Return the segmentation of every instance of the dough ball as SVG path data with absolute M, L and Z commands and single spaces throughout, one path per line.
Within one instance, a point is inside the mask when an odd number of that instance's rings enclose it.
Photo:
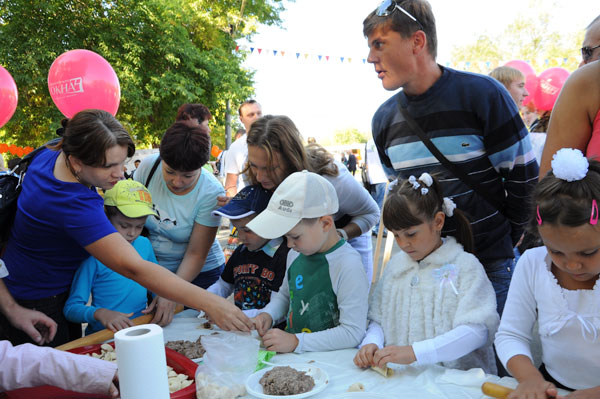
M 362 392 L 366 389 L 365 388 L 363 384 L 359 382 L 356 382 L 349 386 L 347 392 Z

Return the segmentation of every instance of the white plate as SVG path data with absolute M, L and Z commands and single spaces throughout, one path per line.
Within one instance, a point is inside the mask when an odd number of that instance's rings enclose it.
M 283 398 L 296 399 L 309 397 L 323 391 L 328 386 L 329 378 L 325 371 L 311 364 L 301 363 L 303 364 L 289 364 L 289 366 L 299 371 L 304 371 L 314 379 L 315 385 L 312 390 L 304 393 L 293 395 L 268 395 L 263 393 L 263 389 L 259 381 L 265 373 L 273 369 L 275 366 L 260 370 L 249 376 L 246 382 L 246 390 L 251 395 L 258 398 Z
M 393 399 L 393 396 L 390 396 L 383 394 L 368 392 L 346 392 L 348 393 L 339 394 L 331 397 L 330 399 L 352 399 L 356 398 L 365 399 Z

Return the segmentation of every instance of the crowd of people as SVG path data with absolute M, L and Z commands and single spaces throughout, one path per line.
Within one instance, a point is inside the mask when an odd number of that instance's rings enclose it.
M 293 120 L 284 115 L 263 115 L 260 103 L 250 99 L 239 106 L 239 118 L 245 130 L 222 157 L 224 184 L 206 167 L 210 153 L 210 111 L 203 104 L 184 104 L 162 138 L 159 153 L 142 160 L 125 180 L 124 162 L 135 153 L 132 138 L 116 118 L 102 110 L 85 110 L 61 122 L 60 139 L 38 153 L 27 170 L 9 239 L 0 256 L 0 389 L 48 383 L 71 389 L 117 396 L 114 365 L 34 345 L 55 347 L 81 336 L 84 322 L 88 333 L 106 328 L 115 331 L 131 326 L 133 317 L 152 312 L 154 324 L 169 325 L 178 303 L 202 311 L 223 330 L 258 331 L 267 349 L 279 352 L 324 351 L 358 347 L 354 362 L 357 367 L 383 367 L 388 363 L 429 365 L 437 363 L 460 369 L 480 368 L 487 372 L 514 376 L 520 384 L 508 398 L 556 398 L 558 388 L 574 390 L 573 398 L 597 398 L 600 394 L 599 308 L 600 243 L 599 218 L 600 163 L 593 159 L 600 153 L 600 16 L 587 27 L 581 68 L 569 77 L 552 111 L 539 117 L 544 124 L 542 138 L 534 139 L 519 110 L 527 93 L 523 73 L 505 66 L 486 76 L 454 70 L 437 64 L 436 19 L 427 0 L 386 0 L 363 21 L 363 32 L 369 47 L 368 59 L 386 90 L 397 91 L 373 116 L 371 153 L 378 157 L 384 178 L 372 195 L 353 177 L 357 158 L 351 153 L 344 164 L 316 142 L 305 143 Z M 373 285 L 372 230 L 381 219 L 401 251 L 390 260 L 381 278 Z M 238 230 L 239 245 L 227 261 L 216 237 L 223 216 Z M 527 234 L 536 237 L 540 246 L 526 250 L 515 264 L 515 248 Z M 542 363 L 535 362 L 531 347 L 536 338 L 541 341 Z M 57 366 L 49 372 L 22 366 L 43 361 Z M 73 375 L 90 382 L 81 386 Z

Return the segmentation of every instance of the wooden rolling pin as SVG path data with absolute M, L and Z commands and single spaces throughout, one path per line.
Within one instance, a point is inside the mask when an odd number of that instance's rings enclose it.
M 55 349 L 64 350 L 64 351 L 72 349 L 83 346 L 90 345 L 98 344 L 111 339 L 114 337 L 114 332 L 108 329 L 104 329 L 91 334 L 81 338 L 77 339 L 56 347 Z M 148 324 L 153 318 L 153 314 L 146 314 L 133 319 L 132 320 L 134 325 Z M 175 309 L 174 313 L 177 314 L 183 310 L 183 305 L 178 304 Z
M 483 383 L 481 388 L 483 393 L 488 396 L 495 398 L 504 399 L 513 391 L 513 389 L 497 384 L 488 382 Z

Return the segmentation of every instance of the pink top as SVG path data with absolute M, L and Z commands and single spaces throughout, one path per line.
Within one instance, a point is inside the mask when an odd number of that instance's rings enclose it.
M 599 110 L 593 122 L 591 136 L 590 140 L 586 149 L 586 157 L 591 158 L 596 158 L 596 160 L 600 161 L 600 110 Z
M 0 344 L 0 392 L 21 388 L 32 387 L 44 385 L 52 385 L 67 390 L 85 393 L 108 394 L 109 388 L 117 369 L 117 365 L 106 361 L 83 355 L 79 355 L 61 351 L 47 347 L 40 347 L 30 344 L 25 344 L 14 347 L 9 341 L 3 340 Z

